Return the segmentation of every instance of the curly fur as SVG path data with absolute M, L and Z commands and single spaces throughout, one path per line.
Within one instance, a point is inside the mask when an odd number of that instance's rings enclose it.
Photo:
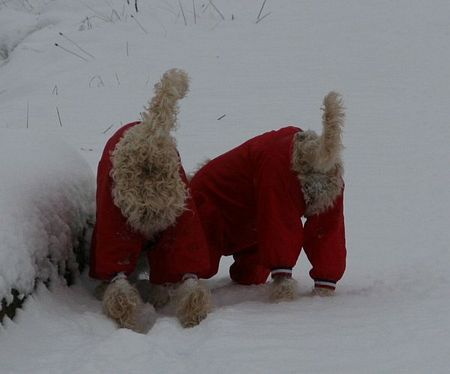
M 183 327 L 192 327 L 198 325 L 207 315 L 211 308 L 211 295 L 208 289 L 197 280 L 193 279 L 187 279 L 181 284 L 176 291 L 175 297 L 177 308 L 176 313 L 180 322 Z
M 309 216 L 323 212 L 332 206 L 335 200 L 341 193 L 343 186 L 343 166 L 341 158 L 342 144 L 341 135 L 345 115 L 341 96 L 334 92 L 330 92 L 324 99 L 323 103 L 324 107 L 324 112 L 322 116 L 323 132 L 321 136 L 310 130 L 297 133 L 294 138 L 292 161 L 292 167 L 299 177 L 306 205 L 306 209 L 305 216 Z
M 283 277 L 279 279 L 278 278 L 274 279 L 270 285 L 270 300 L 273 302 L 292 301 L 297 297 L 298 293 L 298 287 L 297 283 L 294 279 Z
M 185 209 L 185 203 L 188 193 L 185 185 L 179 173 L 180 162 L 175 140 L 170 133 L 176 126 L 177 115 L 179 110 L 177 104 L 178 100 L 184 97 L 188 91 L 189 79 L 184 71 L 173 69 L 166 72 L 159 83 L 155 84 L 155 94 L 148 107 L 146 112 L 142 114 L 142 123 L 129 129 L 118 143 L 111 155 L 112 166 L 111 175 L 113 182 L 112 195 L 115 203 L 120 209 L 130 226 L 150 239 L 157 233 L 172 225 Z
M 136 288 L 134 288 L 126 279 L 119 279 L 109 284 L 104 292 L 102 306 L 103 304 L 103 309 L 106 315 L 118 323 L 120 327 L 128 328 L 135 331 L 139 330 L 136 318 L 136 310 L 138 306 L 142 305 L 142 301 Z
M 340 155 L 343 148 L 342 141 L 342 129 L 344 125 L 344 120 L 345 116 L 342 98 L 337 92 L 331 92 L 325 96 L 323 102 L 323 113 L 322 118 L 323 128 L 323 132 L 320 138 L 318 157 L 316 161 L 316 168 L 320 170 L 327 171 L 333 168 L 337 161 L 340 160 Z
M 325 173 L 322 173 L 313 171 L 303 176 L 299 176 L 306 205 L 305 216 L 310 216 L 321 213 L 332 207 L 337 197 L 341 194 L 343 186 L 343 181 L 342 177 L 343 171 L 342 163 L 337 163 L 334 168 Z

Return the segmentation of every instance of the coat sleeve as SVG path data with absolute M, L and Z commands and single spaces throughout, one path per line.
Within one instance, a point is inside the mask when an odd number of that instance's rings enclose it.
M 289 168 L 282 167 L 272 160 L 267 160 L 257 172 L 255 184 L 257 220 L 258 244 L 262 264 L 271 270 L 281 268 L 294 268 L 301 250 L 303 238 L 303 229 L 301 219 L 300 200 L 300 189 L 298 181 Z
M 115 276 L 118 272 L 132 273 L 135 269 L 138 257 L 144 244 L 144 238 L 138 233 L 132 230 L 121 213 L 120 209 L 114 204 L 111 192 L 112 190 L 112 180 L 109 174 L 112 166 L 107 147 L 99 164 L 97 176 L 96 213 L 96 223 L 94 229 L 91 245 L 90 258 L 90 276 L 97 279 L 108 280 Z
M 315 286 L 325 288 L 334 289 L 336 282 L 340 280 L 344 273 L 346 265 L 346 254 L 345 233 L 343 207 L 343 192 L 337 199 L 332 207 L 323 213 L 312 216 L 308 218 L 305 224 L 305 231 L 304 248 L 307 256 L 312 265 L 310 273 L 311 278 L 315 281 Z

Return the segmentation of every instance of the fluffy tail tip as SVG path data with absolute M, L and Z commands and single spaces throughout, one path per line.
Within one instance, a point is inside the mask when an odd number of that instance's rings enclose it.
M 173 93 L 176 99 L 182 99 L 187 93 L 189 89 L 189 77 L 187 73 L 183 70 L 174 68 L 165 72 L 162 78 L 162 85 L 169 84 L 173 89 Z
M 323 113 L 322 117 L 323 127 L 323 131 L 321 136 L 317 155 L 315 163 L 317 169 L 324 171 L 330 170 L 339 160 L 341 151 L 343 147 L 341 138 L 345 115 L 342 97 L 337 92 L 331 91 L 324 97 L 323 104 Z
M 331 125 L 338 125 L 343 126 L 344 122 L 343 122 L 345 115 L 343 102 L 342 95 L 334 91 L 331 91 L 324 97 L 323 102 L 323 111 L 324 109 L 323 117 L 324 123 Z

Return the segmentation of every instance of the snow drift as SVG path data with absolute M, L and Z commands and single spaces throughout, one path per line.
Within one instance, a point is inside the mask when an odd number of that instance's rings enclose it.
M 92 170 L 76 151 L 56 137 L 29 131 L 14 131 L 2 129 L 0 133 L 0 157 L 2 161 L 0 165 L 0 299 L 9 304 L 13 301 L 13 292 L 19 299 L 31 293 L 38 281 L 46 282 L 59 274 L 66 277 L 75 275 L 78 271 L 78 263 L 83 259 L 89 225 L 94 213 L 95 180 Z

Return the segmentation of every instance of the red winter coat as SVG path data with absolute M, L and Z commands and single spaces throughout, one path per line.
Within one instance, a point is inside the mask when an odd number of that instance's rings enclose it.
M 107 143 L 98 166 L 96 204 L 97 202 L 96 222 L 91 245 L 90 276 L 99 279 L 108 280 L 121 271 L 129 274 L 134 271 L 138 257 L 144 247 L 149 247 L 148 254 L 150 269 L 150 279 L 152 283 L 162 284 L 168 282 L 179 282 L 185 273 L 204 273 L 209 267 L 209 254 L 204 236 L 193 200 L 189 197 L 186 204 L 187 208 L 181 216 L 179 216 L 175 224 L 159 234 L 150 246 L 144 236 L 130 227 L 127 223 L 119 208 L 115 205 L 111 194 L 113 182 L 110 173 L 112 166 L 110 155 L 125 132 L 130 128 L 141 122 L 135 122 L 124 126 L 115 133 Z M 180 165 L 180 175 L 187 184 L 185 173 Z
M 242 284 L 256 284 L 265 282 L 272 269 L 294 268 L 302 247 L 313 267 L 309 274 L 316 282 L 333 285 L 341 278 L 345 270 L 346 254 L 343 209 L 343 193 L 335 200 L 332 208 L 307 218 L 304 227 L 301 218 L 305 213 L 305 201 L 298 177 L 292 169 L 293 136 L 301 129 L 288 127 L 276 131 L 272 131 L 256 137 L 209 162 L 195 174 L 190 185 L 192 195 L 196 203 L 210 247 L 211 269 L 204 276 L 209 277 L 216 273 L 221 255 L 233 255 L 235 260 L 230 269 L 231 278 Z

